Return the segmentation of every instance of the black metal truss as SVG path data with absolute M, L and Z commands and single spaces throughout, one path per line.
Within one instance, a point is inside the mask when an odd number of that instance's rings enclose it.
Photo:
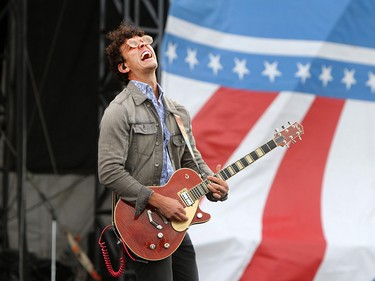
M 27 63 L 27 0 L 10 0 L 2 1 L 0 8 L 0 17 L 1 37 L 4 39 L 1 44 L 0 52 L 0 79 L 1 83 L 0 92 L 0 126 L 1 131 L 0 140 L 0 146 L 3 152 L 1 168 L 2 182 L 2 195 L 1 216 L 2 220 L 1 235 L 1 250 L 8 250 L 8 236 L 7 221 L 9 178 L 12 164 L 15 168 L 17 184 L 17 210 L 19 238 L 18 237 L 19 252 L 18 259 L 19 257 L 18 275 L 20 281 L 28 280 L 27 257 L 27 248 L 25 228 L 24 184 L 26 161 L 25 162 L 26 148 L 26 115 Z M 12 128 L 16 128 L 13 132 Z

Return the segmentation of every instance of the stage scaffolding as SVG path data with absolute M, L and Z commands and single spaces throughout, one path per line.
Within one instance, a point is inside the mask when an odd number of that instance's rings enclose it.
M 24 186 L 26 174 L 26 141 L 27 137 L 26 116 L 27 75 L 29 62 L 27 51 L 27 23 L 28 17 L 27 12 L 30 2 L 26 0 L 5 0 L 0 3 L 0 32 L 5 41 L 0 43 L 0 149 L 2 153 L 0 161 L 1 201 L 0 211 L 1 217 L 0 244 L 0 250 L 7 250 L 9 246 L 8 241 L 7 216 L 8 197 L 10 184 L 9 179 L 11 174 L 15 174 L 15 178 L 17 182 L 17 214 L 19 233 L 19 263 L 18 272 L 20 281 L 30 280 L 27 262 L 27 245 L 25 227 Z M 105 35 L 108 31 L 118 26 L 121 20 L 135 24 L 143 29 L 154 38 L 153 47 L 161 60 L 160 47 L 170 0 L 99 0 L 99 15 L 98 38 L 99 50 L 98 97 L 99 101 L 98 112 L 98 123 L 101 118 L 103 111 L 115 94 L 119 92 L 120 87 L 110 73 L 104 53 L 106 40 Z M 95 224 L 94 228 L 95 244 L 102 230 L 106 226 L 111 215 L 111 206 L 110 202 L 111 193 L 97 182 L 96 186 L 95 215 Z M 90 250 L 93 261 L 96 268 L 103 262 L 99 247 Z M 159 67 L 157 75 L 160 79 L 161 66 Z

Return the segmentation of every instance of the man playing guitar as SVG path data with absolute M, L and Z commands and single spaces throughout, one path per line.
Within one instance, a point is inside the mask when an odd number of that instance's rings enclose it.
M 156 78 L 157 60 L 152 44 L 153 40 L 140 29 L 122 22 L 119 27 L 108 34 L 109 44 L 105 50 L 112 70 L 124 85 L 124 89 L 117 95 L 106 109 L 101 120 L 98 150 L 98 163 L 99 179 L 102 184 L 110 189 L 120 198 L 116 213 L 116 224 L 122 238 L 128 237 L 132 240 L 140 239 L 145 228 L 140 229 L 121 223 L 122 217 L 126 217 L 124 212 L 131 208 L 130 221 L 138 222 L 144 219 L 151 231 L 155 231 L 156 242 L 140 241 L 147 248 L 144 255 L 134 250 L 131 241 L 124 243 L 145 262 L 133 262 L 138 281 L 152 280 L 157 281 L 198 281 L 198 274 L 194 248 L 186 231 L 189 225 L 202 217 L 201 213 L 196 213 L 198 203 L 191 202 L 191 193 L 187 191 L 178 192 L 175 196 L 170 196 L 167 191 L 172 189 L 175 181 L 179 183 L 193 179 L 194 185 L 203 179 L 208 183 L 199 188 L 210 201 L 225 201 L 228 195 L 228 183 L 221 178 L 214 175 L 202 158 L 196 146 L 189 114 L 184 107 L 167 97 Z M 190 169 L 200 175 L 198 179 L 191 173 Z M 166 240 L 176 234 L 177 240 Z M 164 250 L 167 256 L 157 255 Z M 186 130 L 185 139 L 181 130 Z M 176 247 L 171 243 L 175 241 Z

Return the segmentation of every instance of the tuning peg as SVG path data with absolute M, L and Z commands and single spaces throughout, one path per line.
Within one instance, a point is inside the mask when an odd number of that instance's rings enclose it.
M 285 130 L 285 126 L 281 126 L 283 130 L 284 128 Z
M 276 127 L 275 132 L 278 133 L 279 133 L 279 131 Z
M 285 145 L 288 149 L 289 147 L 289 143 L 291 142 L 287 142 L 284 138 L 283 144 L 284 142 L 284 147 Z
M 290 121 L 286 122 L 290 125 L 291 125 Z
M 299 131 L 298 133 L 297 131 L 297 133 L 299 140 L 302 140 L 302 138 Z

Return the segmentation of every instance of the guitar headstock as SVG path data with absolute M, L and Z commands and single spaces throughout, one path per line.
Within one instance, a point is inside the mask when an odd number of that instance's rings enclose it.
M 294 140 L 297 138 L 302 139 L 301 136 L 304 132 L 303 126 L 299 123 L 295 121 L 292 125 L 289 121 L 288 123 L 289 125 L 286 129 L 283 125 L 281 131 L 280 131 L 276 129 L 276 132 L 273 139 L 277 146 L 285 146 L 289 148 L 289 144 L 292 142 L 293 143 L 297 142 Z

